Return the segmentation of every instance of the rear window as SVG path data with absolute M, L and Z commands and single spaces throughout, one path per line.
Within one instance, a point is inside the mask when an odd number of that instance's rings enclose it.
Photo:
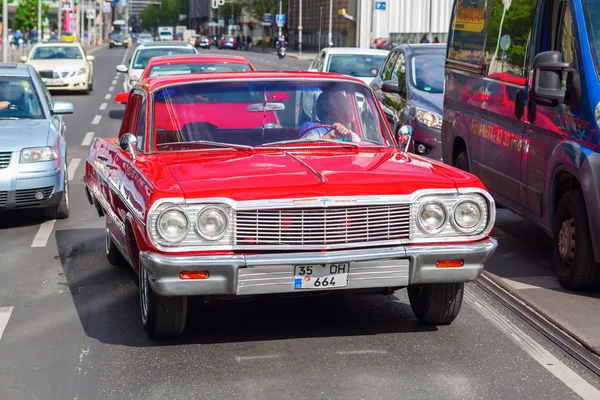
M 212 63 L 201 64 L 192 63 L 188 64 L 182 64 L 160 65 L 153 66 L 150 72 L 149 77 L 170 75 L 198 73 L 217 72 L 236 72 L 251 71 L 251 69 L 248 65 L 242 64 Z
M 326 71 L 328 72 L 337 73 L 358 77 L 375 77 L 377 74 L 386 57 L 385 55 L 348 54 L 344 55 L 330 55 L 329 60 L 329 64 Z
M 133 69 L 144 69 L 148 63 L 151 58 L 160 56 L 177 55 L 196 54 L 195 50 L 191 47 L 165 47 L 163 48 L 149 48 L 138 51 L 133 61 Z

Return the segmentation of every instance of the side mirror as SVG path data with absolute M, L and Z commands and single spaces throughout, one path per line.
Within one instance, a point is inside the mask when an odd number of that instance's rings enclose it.
M 401 93 L 401 90 L 399 86 L 397 81 L 390 80 L 382 83 L 382 85 L 381 90 L 388 93 L 399 94 Z
M 290 100 L 290 95 L 286 92 L 274 92 L 272 95 L 272 100 L 276 102 L 286 101 Z
M 125 104 L 128 102 L 128 98 L 129 94 L 128 92 L 119 92 L 115 97 L 115 102 L 118 103 Z
M 567 91 L 562 89 L 562 75 L 565 70 L 570 69 L 570 64 L 563 61 L 562 53 L 555 51 L 548 51 L 540 53 L 536 56 L 533 62 L 531 74 L 531 79 L 529 91 L 529 100 L 538 105 L 553 107 L 566 101 Z
M 20 62 L 24 63 L 27 62 L 27 56 L 21 56 L 20 58 Z
M 413 129 L 412 127 L 408 125 L 403 125 L 399 130 L 396 136 L 396 139 L 399 145 L 402 147 L 404 151 L 408 151 L 408 149 L 412 140 L 413 134 Z
M 127 73 L 128 71 L 128 67 L 126 65 L 120 64 L 121 65 L 117 65 L 116 70 L 117 72 L 122 73 Z
M 95 60 L 95 56 L 91 55 L 89 55 L 86 57 L 88 62 L 89 60 L 90 62 Z
M 119 142 L 119 144 L 122 150 L 130 154 L 133 160 L 136 160 L 135 153 L 137 149 L 137 139 L 133 134 L 129 133 L 125 133 L 124 135 L 120 137 Z
M 472 97 L 472 100 L 475 102 L 487 102 L 490 98 L 490 96 L 489 95 L 484 93 L 478 92 L 479 93 L 475 93 Z
M 51 114 L 53 115 L 57 115 L 72 114 L 74 111 L 74 107 L 72 103 L 68 102 L 56 101 L 53 106 L 51 110 Z

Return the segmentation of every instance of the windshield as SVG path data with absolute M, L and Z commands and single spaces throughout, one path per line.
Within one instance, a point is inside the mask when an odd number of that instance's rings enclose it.
M 147 65 L 150 59 L 154 57 L 172 55 L 178 55 L 195 54 L 194 48 L 189 47 L 167 47 L 163 48 L 156 48 L 144 49 L 137 52 L 135 57 L 133 61 L 133 69 L 144 69 Z
M 586 23 L 590 45 L 594 59 L 598 76 L 600 80 L 600 7 L 600 3 L 592 0 L 583 0 L 582 4 L 584 11 L 584 15 L 586 18 Z
M 330 55 L 327 72 L 337 73 L 354 76 L 355 77 L 376 77 L 380 67 L 385 59 L 385 55 L 375 55 L 353 54 L 339 55 Z
M 355 83 L 301 81 L 269 82 L 197 83 L 174 86 L 154 92 L 154 105 L 155 148 L 159 151 L 176 151 L 197 149 L 199 147 L 218 145 L 256 146 L 331 145 L 363 146 L 386 145 L 392 142 L 382 118 L 368 89 Z
M 31 56 L 32 61 L 33 60 L 64 59 L 83 59 L 82 53 L 78 47 L 74 46 L 49 46 L 45 47 L 37 47 L 33 52 Z
M 124 40 L 124 35 L 118 34 L 116 35 L 114 35 L 110 38 L 113 40 L 120 41 Z
M 444 86 L 445 66 L 445 56 L 442 52 L 438 54 L 430 54 L 413 56 L 411 62 L 411 80 L 412 86 L 421 91 L 438 94 L 443 93 Z
M 44 119 L 41 106 L 33 85 L 29 78 L 6 77 L 0 77 L 0 119 Z
M 191 63 L 187 64 L 181 64 L 159 65 L 153 66 L 150 72 L 149 77 L 168 75 L 197 73 L 214 72 L 228 72 L 251 71 L 251 68 L 246 64 L 209 63 L 197 64 L 199 63 Z
M 172 35 L 172 33 L 168 31 L 164 31 L 160 32 L 160 35 L 163 36 L 168 36 Z

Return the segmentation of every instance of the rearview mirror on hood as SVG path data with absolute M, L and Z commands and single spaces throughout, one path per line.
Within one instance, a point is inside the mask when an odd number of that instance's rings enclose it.
M 72 114 L 74 111 L 74 107 L 72 103 L 69 102 L 55 101 L 51 111 L 52 115 L 57 115 Z

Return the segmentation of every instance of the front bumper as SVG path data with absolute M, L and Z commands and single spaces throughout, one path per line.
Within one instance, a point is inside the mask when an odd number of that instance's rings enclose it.
M 389 248 L 338 251 L 322 253 L 317 252 L 286 254 L 274 254 L 182 257 L 148 252 L 140 252 L 141 264 L 148 272 L 152 288 L 157 293 L 164 296 L 223 295 L 249 295 L 298 292 L 293 287 L 294 265 L 301 265 L 340 263 L 350 262 L 347 287 L 332 290 L 404 287 L 417 284 L 473 281 L 479 277 L 487 260 L 491 257 L 497 246 L 496 240 L 489 238 L 475 243 L 427 246 L 401 246 Z M 181 280 L 179 276 L 180 272 L 190 270 L 199 271 L 204 270 L 209 272 L 209 278 L 202 280 Z M 437 260 L 464 259 L 464 265 L 460 268 L 436 268 Z M 311 291 L 304 288 L 301 292 Z
M 53 206 L 59 204 L 61 199 L 64 188 L 64 172 L 60 169 L 60 162 L 49 162 L 34 164 L 18 164 L 18 167 L 14 165 L 6 169 L 0 171 L 0 209 L 29 208 L 41 208 Z M 44 195 L 41 199 L 35 198 L 36 192 L 40 192 Z M 14 157 L 19 156 L 16 152 Z
M 60 84 L 56 84 L 54 83 L 56 80 L 43 79 L 47 89 L 51 91 L 87 91 L 90 79 L 89 74 L 85 74 L 62 79 Z

